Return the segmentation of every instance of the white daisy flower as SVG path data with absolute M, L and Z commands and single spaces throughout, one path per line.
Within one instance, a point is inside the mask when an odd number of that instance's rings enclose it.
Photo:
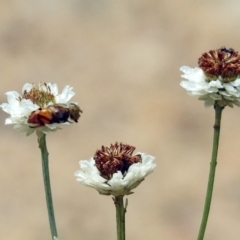
M 179 69 L 184 73 L 180 76 L 185 79 L 185 80 L 180 83 L 181 86 L 186 89 L 189 94 L 193 96 L 198 96 L 198 100 L 204 100 L 206 108 L 207 107 L 214 105 L 217 103 L 223 107 L 228 106 L 233 107 L 233 104 L 240 106 L 240 101 L 239 103 L 240 95 L 240 57 L 237 52 L 232 49 L 227 49 L 224 47 L 220 48 L 220 49 L 208 52 L 203 54 L 199 61 L 199 67 L 193 68 L 187 66 L 183 66 Z
M 128 195 L 132 193 L 132 189 L 136 188 L 145 178 L 148 175 L 152 172 L 156 165 L 153 161 L 154 161 L 154 157 L 145 153 L 140 153 L 140 152 L 133 156 L 132 154 L 135 148 L 129 145 L 116 143 L 108 147 L 104 147 L 96 152 L 95 156 L 88 160 L 81 160 L 79 163 L 81 169 L 74 173 L 78 181 L 85 185 L 94 188 L 101 194 L 106 195 L 121 196 Z
M 81 111 L 77 104 L 68 102 L 75 94 L 70 86 L 66 86 L 59 95 L 58 90 L 57 84 L 46 83 L 37 85 L 27 83 L 23 86 L 22 95 L 15 91 L 10 91 L 6 93 L 7 97 L 8 103 L 2 103 L 0 106 L 2 110 L 11 115 L 5 120 L 5 124 L 13 124 L 15 129 L 21 132 L 25 132 L 27 136 L 36 131 L 37 135 L 40 136 L 49 132 L 55 131 L 61 128 L 58 126 L 69 124 L 68 118 L 70 118 L 77 122 Z M 75 108 L 74 117 L 71 116 L 73 106 Z

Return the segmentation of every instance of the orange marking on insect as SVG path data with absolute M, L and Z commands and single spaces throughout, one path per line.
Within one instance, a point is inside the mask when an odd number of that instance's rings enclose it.
M 78 120 L 82 111 L 79 107 L 79 106 L 73 103 L 68 103 L 70 104 L 56 104 L 50 105 L 45 108 L 39 108 L 39 109 L 32 112 L 28 118 L 28 123 L 36 125 L 37 126 L 30 126 L 33 127 L 39 127 L 43 126 L 47 124 L 59 123 L 70 122 L 69 119 L 71 119 L 76 122 L 78 122 Z

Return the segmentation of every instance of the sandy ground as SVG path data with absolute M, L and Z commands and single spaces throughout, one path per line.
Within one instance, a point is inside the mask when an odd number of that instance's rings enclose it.
M 111 197 L 101 196 L 94 190 L 81 185 L 75 180 L 74 173 L 79 168 L 78 160 L 90 158 L 101 145 L 108 145 L 116 141 L 135 145 L 138 151 L 146 152 L 156 157 L 157 169 L 135 190 L 135 194 L 128 197 L 129 203 L 127 215 L 127 239 L 178 240 L 191 240 L 196 238 L 201 218 L 206 188 L 211 150 L 214 115 L 213 109 L 205 109 L 202 102 L 188 95 L 179 85 L 181 81 L 179 67 L 183 65 L 197 66 L 197 61 L 203 52 L 225 46 L 240 50 L 240 18 L 238 1 L 195 1 L 185 0 L 181 1 L 167 0 L 160 1 L 78 0 L 33 0 L 0 0 L 0 102 L 6 102 L 5 92 L 12 90 L 20 92 L 25 82 L 50 82 L 58 84 L 60 90 L 66 85 L 73 85 L 76 96 L 72 99 L 79 103 L 84 112 L 79 122 L 47 136 L 55 210 L 60 240 L 97 240 L 116 239 L 115 222 L 115 210 Z M 7 115 L 0 111 L 0 196 L 0 240 L 39 240 L 50 239 L 50 235 L 42 180 L 40 155 L 35 134 L 28 137 L 3 124 Z M 224 109 L 218 162 L 213 201 L 205 240 L 238 240 L 240 235 L 239 223 L 240 219 L 240 132 L 239 127 L 240 109 Z

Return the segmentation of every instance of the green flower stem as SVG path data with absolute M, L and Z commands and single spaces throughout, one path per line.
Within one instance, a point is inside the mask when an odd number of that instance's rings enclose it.
M 114 198 L 113 198 L 116 209 L 116 213 L 117 231 L 117 240 L 125 240 L 125 215 L 127 207 L 127 199 L 124 207 L 123 198 L 125 196 L 118 196 Z
M 46 143 L 46 134 L 43 135 L 43 136 L 38 139 L 39 143 L 39 147 L 41 151 L 42 163 L 42 167 L 44 183 L 46 199 L 48 214 L 50 227 L 52 238 L 53 239 L 58 237 L 55 219 L 54 212 L 52 197 L 50 181 L 48 158 L 49 152 L 48 154 Z
M 204 209 L 202 219 L 197 240 L 203 240 L 205 232 L 209 214 L 212 196 L 213 190 L 214 181 L 215 173 L 217 162 L 217 157 L 219 142 L 220 132 L 221 116 L 223 108 L 217 104 L 216 103 L 214 107 L 215 109 L 215 117 L 214 132 L 213 141 L 212 156 L 210 165 L 210 169 L 208 183 L 206 196 L 205 201 Z

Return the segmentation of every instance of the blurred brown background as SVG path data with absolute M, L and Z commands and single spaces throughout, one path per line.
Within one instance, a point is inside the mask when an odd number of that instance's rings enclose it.
M 79 169 L 78 160 L 89 159 L 101 145 L 108 145 L 117 141 L 135 145 L 138 151 L 146 152 L 156 157 L 157 169 L 135 190 L 135 194 L 128 197 L 129 201 L 127 216 L 127 239 L 138 239 L 189 240 L 196 239 L 201 218 L 204 201 L 210 161 L 214 115 L 213 109 L 205 109 L 202 102 L 188 95 L 179 85 L 181 81 L 179 67 L 183 65 L 197 66 L 197 60 L 203 52 L 225 46 L 240 50 L 240 27 L 239 2 L 218 0 L 207 1 L 177 0 L 148 1 L 72 0 L 0 0 L 0 102 L 6 102 L 5 92 L 12 90 L 20 92 L 25 82 L 47 82 L 58 83 L 60 92 L 65 85 L 73 86 L 76 95 L 72 100 L 79 103 L 84 112 L 79 122 L 47 136 L 48 148 L 50 155 L 50 167 L 56 218 L 60 240 L 96 240 L 116 239 L 115 222 L 115 210 L 111 197 L 101 196 L 94 190 L 83 186 L 75 181 L 74 172 Z M 37 240 L 50 239 L 50 235 L 43 187 L 40 154 L 35 134 L 28 137 L 3 124 L 7 115 L 0 110 L 0 153 L 0 240 Z M 236 107 L 224 109 L 218 163 L 212 207 L 205 240 L 238 240 L 240 236 L 239 224 L 240 220 L 240 110 Z

